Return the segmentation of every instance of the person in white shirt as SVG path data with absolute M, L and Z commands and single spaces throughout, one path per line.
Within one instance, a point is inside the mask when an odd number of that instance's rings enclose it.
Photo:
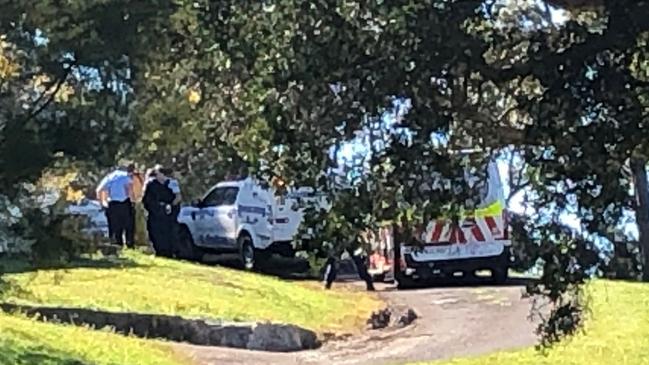
M 130 248 L 134 247 L 135 218 L 135 214 L 133 206 L 134 201 L 133 182 L 133 176 L 136 169 L 132 163 L 127 166 L 121 167 L 105 176 L 99 184 L 96 191 L 98 199 L 107 210 L 107 214 L 110 238 L 115 244 L 122 245 L 126 244 Z

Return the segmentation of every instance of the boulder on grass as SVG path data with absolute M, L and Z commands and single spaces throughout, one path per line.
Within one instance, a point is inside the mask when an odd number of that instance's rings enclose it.
M 288 352 L 309 349 L 316 349 L 319 345 L 316 334 L 312 331 L 308 330 L 292 325 L 264 324 L 258 324 L 254 329 L 248 341 L 247 348 L 251 350 L 257 350 L 281 352 Z

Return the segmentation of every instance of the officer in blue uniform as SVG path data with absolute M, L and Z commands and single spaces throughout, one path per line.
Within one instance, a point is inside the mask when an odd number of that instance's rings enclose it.
M 121 167 L 104 177 L 99 184 L 96 191 L 98 198 L 103 206 L 107 207 L 106 215 L 108 221 L 110 238 L 115 244 L 122 245 L 125 243 L 129 247 L 134 247 L 135 219 L 133 205 L 134 200 L 133 187 L 133 176 L 135 171 L 135 167 L 132 163 L 127 166 Z

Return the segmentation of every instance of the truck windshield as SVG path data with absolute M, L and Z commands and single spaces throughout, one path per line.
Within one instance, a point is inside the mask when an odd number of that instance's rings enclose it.
M 233 205 L 236 201 L 237 195 L 239 191 L 239 187 L 217 187 L 212 190 L 203 200 L 203 206 L 209 207 L 214 206 L 229 205 Z

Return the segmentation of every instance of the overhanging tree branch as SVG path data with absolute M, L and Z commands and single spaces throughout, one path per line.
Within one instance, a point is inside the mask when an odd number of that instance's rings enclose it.
M 65 82 L 76 64 L 74 63 L 66 67 L 63 74 L 57 81 L 54 85 L 53 91 L 51 86 L 45 91 L 40 95 L 34 103 L 35 110 L 31 111 L 27 116 L 26 121 L 28 121 L 34 118 L 39 114 L 47 107 L 49 106 L 62 86 Z M 47 99 L 40 107 L 36 107 L 43 99 L 47 94 Z
M 649 24 L 646 20 L 646 16 L 649 11 L 649 7 L 646 3 L 633 0 L 624 1 L 618 0 L 600 1 L 605 3 L 609 14 L 609 22 L 606 30 L 600 33 L 585 31 L 583 26 L 573 21 L 568 22 L 564 27 L 577 34 L 581 35 L 582 41 L 574 44 L 564 51 L 553 49 L 544 41 L 544 35 L 540 35 L 537 41 L 541 45 L 540 49 L 529 55 L 529 61 L 504 68 L 495 68 L 491 65 L 484 63 L 474 65 L 485 78 L 497 83 L 504 83 L 520 77 L 532 75 L 543 82 L 548 76 L 562 65 L 580 67 L 593 56 L 607 50 L 626 50 L 634 45 L 636 40 L 632 34 L 639 34 L 645 31 L 649 31 Z M 563 65 L 569 59 L 570 65 Z

